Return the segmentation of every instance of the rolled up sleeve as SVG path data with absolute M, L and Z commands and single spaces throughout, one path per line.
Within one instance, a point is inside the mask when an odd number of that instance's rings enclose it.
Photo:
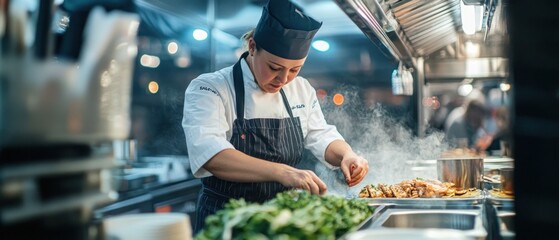
M 218 89 L 211 85 L 201 80 L 193 80 L 185 92 L 185 98 L 182 125 L 185 135 L 191 170 L 194 176 L 199 178 L 213 175 L 203 167 L 206 162 L 218 153 L 226 149 L 234 149 L 233 145 L 227 140 L 226 133 L 230 128 L 227 122 L 225 114 L 224 101 Z
M 339 168 L 332 165 L 325 160 L 325 152 L 330 143 L 336 140 L 345 140 L 337 130 L 335 126 L 327 123 L 325 119 L 319 103 L 316 96 L 316 94 L 313 90 L 310 107 L 311 106 L 309 115 L 307 125 L 308 132 L 305 138 L 305 147 L 312 152 L 314 156 L 322 162 L 328 167 L 332 169 Z

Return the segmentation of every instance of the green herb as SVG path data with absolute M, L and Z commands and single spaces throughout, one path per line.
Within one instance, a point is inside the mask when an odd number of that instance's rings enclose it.
M 247 203 L 244 199 L 236 200 L 229 200 L 224 209 L 219 211 L 214 215 L 207 217 L 205 227 L 195 238 L 196 240 L 215 239 L 275 239 L 280 240 L 303 239 L 332 240 L 337 238 L 349 231 L 353 230 L 363 221 L 373 213 L 373 209 L 366 204 L 368 203 L 358 199 L 349 200 L 338 196 L 324 196 L 312 195 L 305 191 L 289 191 L 278 193 L 275 198 L 263 204 Z

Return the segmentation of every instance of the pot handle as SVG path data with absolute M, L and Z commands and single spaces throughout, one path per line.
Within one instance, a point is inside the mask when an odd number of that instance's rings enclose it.
M 497 183 L 497 184 L 501 183 L 501 181 L 485 176 L 483 176 L 483 181 L 489 183 Z

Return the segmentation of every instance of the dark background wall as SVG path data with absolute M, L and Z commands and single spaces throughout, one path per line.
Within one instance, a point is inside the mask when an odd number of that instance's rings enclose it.
M 516 166 L 515 185 L 516 189 L 517 239 L 555 239 L 559 225 L 559 191 L 554 190 L 556 185 L 555 181 L 559 168 L 559 78 L 557 74 L 559 67 L 559 62 L 557 58 L 559 54 L 559 15 L 557 11 L 557 1 L 547 0 L 530 1 L 510 0 L 510 20 L 512 72 L 514 91 L 514 120 L 514 142 L 513 149 Z

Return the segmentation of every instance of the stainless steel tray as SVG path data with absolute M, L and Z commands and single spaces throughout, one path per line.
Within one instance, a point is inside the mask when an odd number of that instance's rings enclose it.
M 384 205 L 389 204 L 405 206 L 423 207 L 434 207 L 457 206 L 469 206 L 473 205 L 482 204 L 486 194 L 484 191 L 480 191 L 479 195 L 468 197 L 461 198 L 461 197 L 432 198 L 360 198 L 364 201 L 368 201 L 369 205 Z
M 337 239 L 342 240 L 348 239 L 347 238 L 347 236 L 354 232 L 364 229 L 371 225 L 374 218 L 379 216 L 377 215 L 381 214 L 379 212 L 385 208 L 385 206 L 369 206 L 373 209 L 373 213 L 362 221 L 362 222 L 354 227 L 344 234 Z
M 485 239 L 486 232 L 483 228 L 481 221 L 482 205 L 467 205 L 463 206 L 455 205 L 449 205 L 444 207 L 436 206 L 426 208 L 419 205 L 410 205 L 410 206 L 391 204 L 379 204 L 372 216 L 368 218 L 361 224 L 359 226 L 358 230 L 347 233 L 339 238 L 339 240 L 350 240 L 353 235 L 352 233 L 365 231 L 373 229 L 382 231 L 387 229 L 408 230 L 411 228 L 407 227 L 392 227 L 383 225 L 391 214 L 397 212 L 398 214 L 403 213 L 421 213 L 419 214 L 432 213 L 465 214 L 471 215 L 475 215 L 475 220 L 474 229 L 466 230 L 463 233 L 476 239 Z M 417 221 L 404 221 L 398 223 L 405 224 L 411 224 Z M 451 219 L 449 220 L 464 220 L 460 217 Z M 428 228 L 432 230 L 436 228 Z M 440 224 L 445 222 L 439 222 Z M 450 224 L 455 224 L 451 222 Z
M 494 193 L 493 190 L 489 190 L 487 194 L 486 200 L 490 203 L 490 204 L 507 208 L 513 208 L 514 206 L 514 197 L 499 197 L 499 195 Z

